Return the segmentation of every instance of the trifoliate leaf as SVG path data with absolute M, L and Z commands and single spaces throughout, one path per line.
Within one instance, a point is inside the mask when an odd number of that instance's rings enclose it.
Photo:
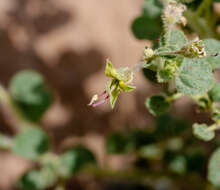
M 52 101 L 52 96 L 50 92 L 46 86 L 43 77 L 38 73 L 34 71 L 33 71 L 25 70 L 27 71 L 22 71 L 16 74 L 12 79 L 10 83 L 10 93 L 14 102 L 16 103 L 23 113 L 29 120 L 33 120 L 35 121 L 40 119 L 43 114 L 48 108 L 51 105 Z
M 113 66 L 111 62 L 108 60 L 106 60 L 106 62 L 105 75 L 109 77 L 116 78 L 117 78 L 117 74 L 116 70 Z
M 137 18 L 136 18 L 132 24 L 131 28 L 136 38 L 141 40 L 145 39 L 154 40 L 158 38 L 162 30 L 162 25 L 160 19 L 160 18 L 153 19 L 146 16 L 141 16 Z
M 212 101 L 217 102 L 219 102 L 220 100 L 220 83 L 216 83 L 212 89 L 208 92 L 208 94 Z
M 170 104 L 166 99 L 164 96 L 155 95 L 157 96 L 152 96 L 148 98 L 147 99 L 145 103 L 145 104 L 149 111 L 151 113 L 155 116 L 157 116 L 167 112 L 169 109 L 171 105 Z
M 185 58 L 180 68 L 180 72 L 176 78 L 176 83 L 177 89 L 178 91 L 188 95 L 193 95 L 202 94 L 206 92 L 212 88 L 214 84 L 214 80 L 212 70 L 210 66 L 205 59 L 191 59 Z
M 209 141 L 213 139 L 215 136 L 215 135 L 214 131 L 209 130 L 207 125 L 205 124 L 199 124 L 195 123 L 193 126 L 193 134 L 198 138 L 205 141 Z
M 209 161 L 208 170 L 208 180 L 215 186 L 219 188 L 220 188 L 220 148 L 218 148 L 212 155 Z
M 95 164 L 96 162 L 96 161 L 95 157 L 91 151 L 86 148 L 82 146 L 77 146 L 68 151 L 62 155 L 61 155 L 59 163 L 59 173 L 62 177 L 67 178 L 68 178 L 74 175 L 87 164 Z
M 217 69 L 220 68 L 220 41 L 219 41 L 215 39 L 206 39 L 205 41 L 204 39 L 205 48 L 206 52 L 208 55 L 206 59 L 212 67 L 213 69 Z
M 49 145 L 48 138 L 47 134 L 40 129 L 36 128 L 30 128 L 32 129 L 27 129 L 27 130 L 15 136 L 14 143 L 13 147 L 12 148 L 13 152 L 23 157 L 33 160 L 37 159 L 39 156 L 48 151 Z

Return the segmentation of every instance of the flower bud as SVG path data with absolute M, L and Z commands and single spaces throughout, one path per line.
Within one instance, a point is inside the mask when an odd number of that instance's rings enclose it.
M 175 1 L 170 1 L 165 8 L 163 13 L 163 17 L 162 17 L 165 27 L 169 27 L 177 23 L 180 23 L 182 18 L 182 13 L 186 10 L 186 6 L 180 3 L 178 3 Z
M 154 53 L 154 51 L 150 48 L 146 47 L 148 48 L 145 48 L 144 52 L 144 56 L 143 57 L 144 61 L 147 61 L 153 57 Z

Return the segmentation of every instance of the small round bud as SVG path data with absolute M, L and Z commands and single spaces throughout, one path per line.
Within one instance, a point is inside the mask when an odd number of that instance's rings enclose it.
M 144 52 L 144 56 L 143 57 L 144 61 L 146 61 L 153 57 L 154 53 L 154 51 L 150 48 L 145 48 Z

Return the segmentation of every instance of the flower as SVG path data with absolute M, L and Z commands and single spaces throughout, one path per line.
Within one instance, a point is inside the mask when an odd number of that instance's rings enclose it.
M 184 20 L 183 19 L 182 13 L 186 10 L 186 6 L 180 3 L 175 2 L 177 1 L 170 0 L 165 7 L 162 18 L 166 29 L 167 28 L 168 28 L 174 25 L 175 24 L 180 23 Z
M 150 60 L 154 55 L 154 52 L 151 48 L 147 47 L 146 47 L 144 51 L 144 53 L 143 60 L 146 61 Z
M 198 39 L 196 39 L 194 40 L 187 45 L 182 48 L 181 51 L 184 56 L 192 58 L 196 57 L 201 58 L 201 57 L 205 57 L 207 54 L 205 50 L 205 47 L 203 41 Z
M 112 108 L 114 108 L 117 98 L 121 91 L 128 92 L 129 92 L 135 89 L 135 87 L 130 85 L 132 83 L 133 79 L 133 72 L 130 68 L 126 67 L 122 67 L 117 69 L 114 68 L 112 64 L 108 59 L 106 62 L 105 74 L 108 78 L 109 77 L 113 79 L 107 83 L 106 88 L 102 94 L 98 95 L 97 94 L 93 96 L 89 104 L 87 105 L 95 107 L 102 104 L 103 103 L 107 100 L 110 99 L 110 103 Z M 104 96 L 106 97 L 100 101 L 99 99 Z

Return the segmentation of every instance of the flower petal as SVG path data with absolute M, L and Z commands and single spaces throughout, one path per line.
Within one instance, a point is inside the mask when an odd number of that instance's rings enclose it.
M 136 87 L 135 86 L 131 86 L 126 84 L 122 81 L 119 82 L 119 87 L 125 92 L 129 92 L 135 89 Z
M 115 78 L 116 79 L 117 78 L 117 74 L 116 70 L 108 59 L 106 61 L 105 75 L 109 77 Z

